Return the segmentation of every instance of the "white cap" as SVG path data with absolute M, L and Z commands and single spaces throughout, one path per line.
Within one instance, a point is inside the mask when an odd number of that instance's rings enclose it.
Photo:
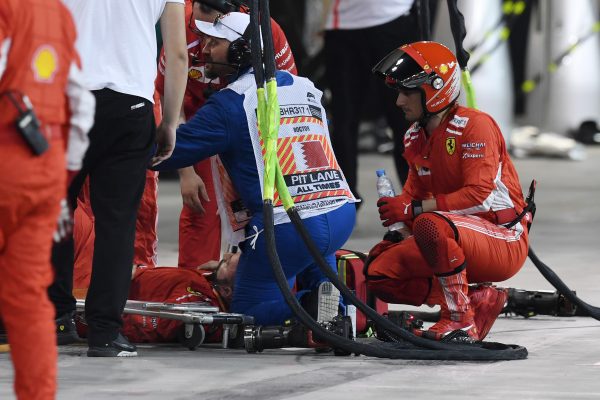
M 198 20 L 195 21 L 197 28 L 203 33 L 209 36 L 226 39 L 231 42 L 241 37 L 248 26 L 250 22 L 250 18 L 248 14 L 237 12 L 232 12 L 218 17 L 213 24 L 211 23 Z

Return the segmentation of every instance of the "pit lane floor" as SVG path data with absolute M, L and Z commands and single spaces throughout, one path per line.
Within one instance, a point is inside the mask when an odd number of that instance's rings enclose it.
M 250 355 L 241 350 L 223 350 L 212 346 L 190 351 L 177 345 L 140 346 L 138 359 L 92 359 L 85 357 L 86 346 L 67 346 L 60 349 L 58 399 L 301 399 L 396 399 L 401 398 L 424 399 L 600 399 L 600 323 L 590 318 L 539 316 L 529 319 L 502 316 L 498 319 L 489 336 L 489 340 L 519 344 L 528 347 L 530 357 L 524 361 L 477 362 L 384 360 L 364 357 L 336 357 L 307 350 L 272 350 Z M 582 162 L 548 159 L 528 159 L 515 161 L 525 190 L 534 176 L 538 181 L 537 201 L 538 210 L 531 235 L 531 243 L 536 252 L 581 298 L 594 305 L 600 305 L 600 178 L 600 148 L 588 148 L 588 159 Z M 356 228 L 346 247 L 366 251 L 383 235 L 375 205 L 375 169 L 384 168 L 393 175 L 392 158 L 377 155 L 365 155 L 360 158 L 360 193 L 366 199 L 359 213 Z M 176 182 L 164 181 L 160 188 L 160 265 L 175 265 L 177 258 L 177 219 L 180 206 L 179 190 Z M 552 289 L 529 261 L 518 275 L 502 285 L 532 290 Z M 12 399 L 12 373 L 8 354 L 0 354 L 0 399 Z

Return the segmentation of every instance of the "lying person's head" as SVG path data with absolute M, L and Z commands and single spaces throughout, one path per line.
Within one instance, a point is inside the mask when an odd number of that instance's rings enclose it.
M 209 280 L 227 307 L 230 303 L 232 298 L 234 286 L 235 276 L 241 253 L 225 253 L 220 261 L 210 261 L 198 267 L 199 270 L 213 271 L 209 278 Z

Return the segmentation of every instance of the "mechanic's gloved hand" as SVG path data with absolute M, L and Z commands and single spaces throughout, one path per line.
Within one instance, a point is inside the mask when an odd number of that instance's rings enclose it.
M 57 222 L 57 227 L 54 233 L 53 238 L 54 242 L 59 243 L 65 239 L 71 236 L 73 232 L 73 214 L 70 208 L 66 199 L 62 199 L 60 203 L 61 210 L 60 211 Z
M 398 222 L 405 222 L 410 221 L 415 217 L 422 212 L 421 201 L 413 200 L 407 194 L 403 194 L 393 197 L 381 197 L 377 203 L 379 210 L 380 218 L 383 222 L 382 225 L 386 227 Z

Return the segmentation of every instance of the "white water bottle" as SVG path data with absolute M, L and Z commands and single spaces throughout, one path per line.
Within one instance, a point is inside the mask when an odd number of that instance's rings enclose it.
M 377 177 L 377 190 L 379 198 L 384 197 L 394 197 L 396 194 L 394 190 L 393 185 L 391 181 L 383 169 L 381 169 L 376 171 Z M 401 222 L 397 222 L 389 226 L 388 229 L 390 231 L 394 231 L 399 230 L 405 227 L 405 224 Z

